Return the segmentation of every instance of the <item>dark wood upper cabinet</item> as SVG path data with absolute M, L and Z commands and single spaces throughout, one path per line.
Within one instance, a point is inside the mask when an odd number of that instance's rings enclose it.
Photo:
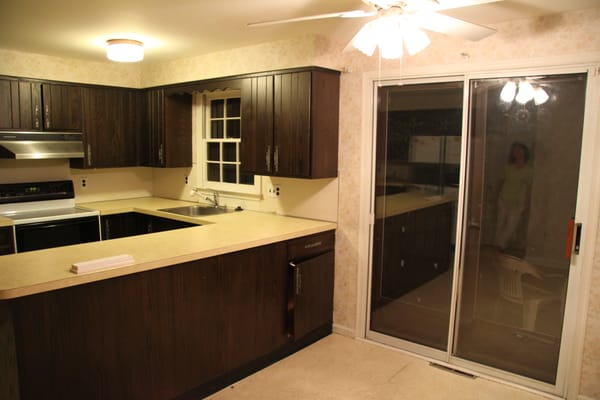
M 42 126 L 41 84 L 12 78 L 0 78 L 0 129 L 15 130 L 40 130 Z
M 242 170 L 259 175 L 272 175 L 273 122 L 273 75 L 247 78 L 243 80 L 241 94 L 242 118 L 242 137 L 240 157 Z
M 139 164 L 139 156 L 138 147 L 141 131 L 144 101 L 143 95 L 141 91 L 134 89 L 107 87 L 83 87 L 84 143 L 85 157 L 81 159 L 71 159 L 71 168 L 106 168 L 135 166 Z
M 339 72 L 317 68 L 306 69 L 275 73 L 270 76 L 250 77 L 242 88 L 242 134 L 241 167 L 244 171 L 265 175 L 304 178 L 324 178 L 337 177 L 338 146 L 339 94 Z
M 146 99 L 146 128 L 142 140 L 142 162 L 143 166 L 160 167 L 192 167 L 192 95 L 188 93 L 170 93 L 166 94 L 163 88 L 147 90 Z
M 82 86 L 48 83 L 42 83 L 43 126 L 43 130 L 50 131 L 70 131 L 81 132 L 83 127 L 82 108 Z
M 65 131 L 82 132 L 82 87 L 77 85 L 40 82 L 8 77 L 1 77 L 0 82 L 0 129 L 34 131 L 40 130 L 45 131 Z

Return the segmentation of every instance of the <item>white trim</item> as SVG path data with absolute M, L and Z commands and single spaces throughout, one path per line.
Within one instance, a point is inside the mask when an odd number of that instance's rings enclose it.
M 565 391 L 567 399 L 577 399 L 579 390 L 587 317 L 590 299 L 590 294 L 596 244 L 598 235 L 598 222 L 600 218 L 600 174 L 594 172 L 600 171 L 600 157 L 597 152 L 600 147 L 600 119 L 596 113 L 600 106 L 600 67 L 596 65 L 595 69 L 590 68 L 586 106 L 586 118 L 584 122 L 584 138 L 580 168 L 581 172 L 579 186 L 582 192 L 581 199 L 577 204 L 577 221 L 586 221 L 582 234 L 581 255 L 575 257 L 575 264 L 570 267 L 575 268 L 577 273 L 572 273 L 570 277 L 569 286 L 579 288 L 577 296 L 569 290 L 568 295 L 573 300 L 567 303 L 568 308 L 564 311 L 568 318 L 565 324 L 569 332 L 563 333 L 571 338 L 571 351 L 565 364 L 566 386 Z
M 231 197 L 240 196 L 260 197 L 262 193 L 262 178 L 258 175 L 254 175 L 254 185 L 208 181 L 206 166 L 211 161 L 208 161 L 207 148 L 206 144 L 210 142 L 211 138 L 207 139 L 207 133 L 210 128 L 210 124 L 211 120 L 208 116 L 209 99 L 221 99 L 236 98 L 241 96 L 240 90 L 228 90 L 224 91 L 207 92 L 203 93 L 199 92 L 194 92 L 194 124 L 193 129 L 196 140 L 197 167 L 198 169 L 196 185 L 198 189 L 203 190 L 225 192 L 229 193 Z M 218 140 L 219 143 L 224 142 L 240 143 L 243 138 L 243 131 L 241 132 L 242 139 L 226 139 Z M 226 165 L 239 165 L 239 160 L 235 162 L 219 162 L 219 166 Z M 231 118 L 232 120 L 241 119 L 241 115 L 240 118 Z
M 373 88 L 379 80 L 410 82 L 426 79 L 443 79 L 455 75 L 462 75 L 468 85 L 468 79 L 491 77 L 527 75 L 534 73 L 553 74 L 583 72 L 589 72 L 583 138 L 577 211 L 577 220 L 586 222 L 581 255 L 573 258 L 577 272 L 570 274 L 569 288 L 579 287 L 579 290 L 569 290 L 565 311 L 566 315 L 564 323 L 562 347 L 554 394 L 576 400 L 578 392 L 590 289 L 600 210 L 600 175 L 592 173 L 600 169 L 600 156 L 594 156 L 599 145 L 597 136 L 600 132 L 600 120 L 594 112 L 600 108 L 600 80 L 598 76 L 600 53 L 579 56 L 536 59 L 490 64 L 444 66 L 441 74 L 439 66 L 431 67 L 405 68 L 401 71 L 367 72 L 363 74 L 363 90 L 362 113 L 360 204 L 357 297 L 357 337 L 367 338 L 370 283 L 370 257 L 371 227 L 373 211 L 373 167 L 375 150 L 373 134 L 375 125 L 373 97 Z M 536 388 L 548 395 L 547 384 L 531 384 L 530 380 L 523 378 L 522 385 Z M 494 374 L 499 376 L 498 381 L 508 383 L 501 374 Z M 511 373 L 504 376 L 509 380 Z

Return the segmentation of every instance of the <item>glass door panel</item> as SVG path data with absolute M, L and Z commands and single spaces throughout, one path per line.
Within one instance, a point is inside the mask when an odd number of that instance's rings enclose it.
M 450 318 L 459 172 L 463 107 L 463 82 L 383 86 L 378 89 L 376 156 L 375 215 L 373 244 L 370 324 L 370 330 L 379 333 L 444 351 L 448 350 L 448 331 Z
M 471 80 L 470 114 L 469 163 L 463 235 L 464 241 L 459 309 L 453 348 L 454 356 L 555 385 L 561 341 L 562 326 L 570 262 L 567 245 L 570 223 L 575 215 L 583 127 L 586 74 L 570 74 L 529 78 Z

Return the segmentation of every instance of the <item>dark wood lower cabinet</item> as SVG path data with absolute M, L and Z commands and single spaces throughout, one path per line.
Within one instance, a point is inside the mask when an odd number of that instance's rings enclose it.
M 105 215 L 101 216 L 101 222 L 102 240 L 107 240 L 125 237 L 165 231 L 182 228 L 199 226 L 200 225 L 187 222 L 154 216 L 136 212 L 128 212 L 119 214 Z
M 452 203 L 446 203 L 375 220 L 374 235 L 373 264 L 372 307 L 376 307 L 389 301 L 397 298 L 429 281 L 448 269 L 451 258 L 451 251 Z
M 10 254 L 14 253 L 14 241 L 13 230 L 12 225 L 8 227 L 0 227 L 0 255 Z
M 198 399 L 225 386 L 330 333 L 332 304 L 311 305 L 327 315 L 324 325 L 308 327 L 301 338 L 289 339 L 286 330 L 286 306 L 288 279 L 286 241 L 239 252 L 1 302 L 14 332 L 19 387 L 21 400 L 42 398 L 63 399 Z M 333 279 L 315 289 L 333 293 Z

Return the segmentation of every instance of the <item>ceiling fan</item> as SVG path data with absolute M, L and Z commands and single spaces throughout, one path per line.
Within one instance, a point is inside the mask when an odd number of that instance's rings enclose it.
M 437 12 L 445 10 L 473 6 L 502 0 L 361 0 L 369 7 L 368 11 L 363 9 L 277 20 L 257 22 L 248 24 L 249 27 L 254 27 L 330 18 L 367 18 L 372 17 L 353 38 L 346 49 L 354 47 L 370 57 L 378 46 L 382 58 L 395 59 L 402 57 L 404 46 L 410 55 L 416 54 L 430 44 L 430 40 L 422 29 L 476 41 L 495 33 L 494 29 L 448 16 Z

